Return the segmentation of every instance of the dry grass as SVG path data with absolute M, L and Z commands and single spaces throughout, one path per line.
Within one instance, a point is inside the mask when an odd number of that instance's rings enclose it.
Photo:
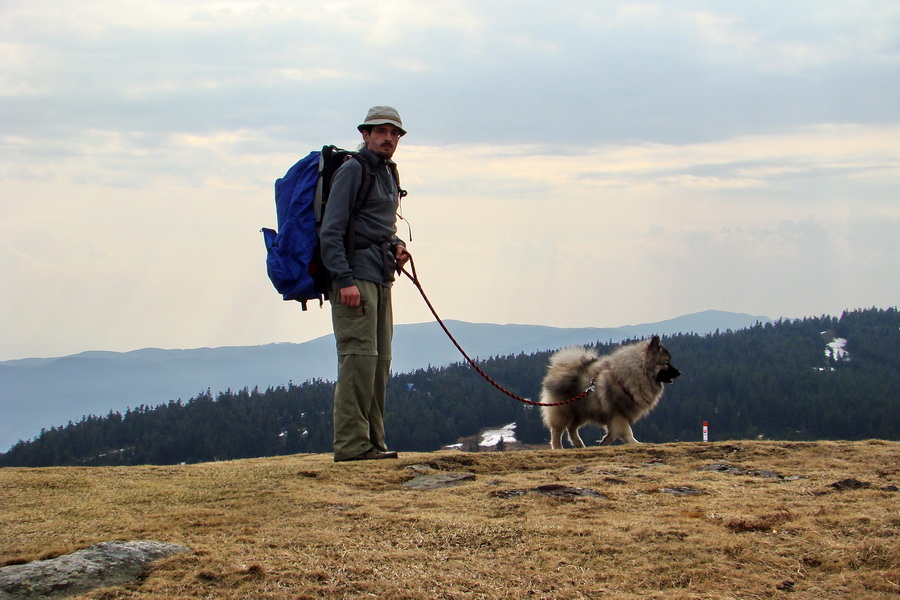
M 334 464 L 328 455 L 306 455 L 171 467 L 0 469 L 0 565 L 67 553 L 103 540 L 150 539 L 185 544 L 197 552 L 159 562 L 146 579 L 131 586 L 102 589 L 81 597 L 107 600 L 373 598 L 392 600 L 434 599 L 731 598 L 854 599 L 898 597 L 900 587 L 900 494 L 882 488 L 900 483 L 900 443 L 873 441 L 804 443 L 756 442 L 651 445 L 573 450 L 466 454 L 455 452 L 401 455 L 401 460 Z M 475 479 L 453 488 L 414 491 L 402 485 L 416 474 L 406 467 L 415 464 L 477 474 Z M 605 497 L 560 498 L 535 493 L 505 494 L 551 484 L 593 489 Z M 842 491 L 830 485 L 849 477 L 871 485 Z M 699 468 L 722 462 L 746 470 L 743 474 Z M 760 471 L 773 471 L 784 477 L 763 477 Z

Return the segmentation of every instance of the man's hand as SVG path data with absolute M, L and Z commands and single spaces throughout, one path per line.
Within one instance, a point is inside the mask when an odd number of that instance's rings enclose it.
M 401 244 L 397 244 L 395 251 L 395 256 L 398 267 L 398 269 L 402 267 L 410 260 L 411 256 L 406 247 Z
M 360 307 L 361 299 L 359 288 L 355 285 L 345 287 L 340 289 L 340 303 L 350 307 Z

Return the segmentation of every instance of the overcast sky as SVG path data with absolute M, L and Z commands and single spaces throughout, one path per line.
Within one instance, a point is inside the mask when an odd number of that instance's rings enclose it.
M 896 0 L 722 1 L 616 1 L 444 0 L 213 2 L 185 0 L 1 0 L 0 5 L 0 360 L 99 351 L 301 342 L 330 332 L 330 312 L 282 301 L 266 278 L 261 226 L 275 227 L 273 182 L 307 151 L 332 143 L 355 148 L 358 124 L 372 104 L 397 106 L 408 132 L 395 156 L 408 194 L 402 209 L 412 228 L 412 250 L 422 283 L 443 318 L 479 322 L 603 327 L 653 322 L 711 308 L 779 318 L 839 314 L 844 309 L 897 306 L 900 292 L 900 7 Z M 416 289 L 405 278 L 395 286 L 395 322 L 414 323 L 432 320 Z

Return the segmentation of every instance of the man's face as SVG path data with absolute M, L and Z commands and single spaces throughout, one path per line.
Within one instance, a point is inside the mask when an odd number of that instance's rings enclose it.
M 365 146 L 381 158 L 385 160 L 390 159 L 393 155 L 399 142 L 402 132 L 399 128 L 391 125 L 379 125 L 371 127 L 371 130 L 362 130 Z

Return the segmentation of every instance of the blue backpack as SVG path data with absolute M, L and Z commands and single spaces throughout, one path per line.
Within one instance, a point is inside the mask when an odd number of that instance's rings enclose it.
M 275 200 L 278 231 L 262 228 L 267 255 L 266 262 L 268 276 L 276 289 L 286 301 L 295 300 L 301 303 L 305 312 L 308 300 L 318 300 L 320 307 L 328 299 L 329 275 L 321 260 L 318 233 L 327 203 L 333 174 L 345 161 L 356 158 L 364 168 L 363 176 L 353 213 L 357 213 L 366 199 L 374 174 L 369 163 L 359 157 L 357 152 L 344 150 L 333 146 L 324 146 L 321 151 L 313 151 L 293 165 L 284 176 L 275 181 Z M 353 217 L 344 243 L 353 249 Z

